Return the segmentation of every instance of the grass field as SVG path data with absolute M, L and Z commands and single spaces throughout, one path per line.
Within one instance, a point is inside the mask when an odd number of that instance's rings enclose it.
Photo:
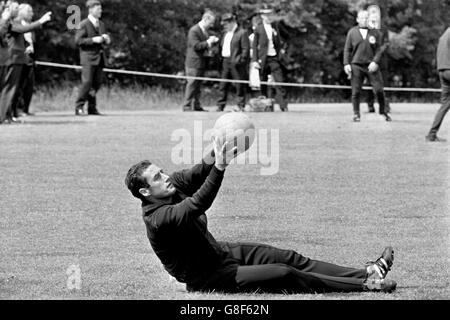
M 0 125 L 0 299 L 450 299 L 450 144 L 425 143 L 424 138 L 438 105 L 393 104 L 393 123 L 386 123 L 378 115 L 364 114 L 360 124 L 352 124 L 350 106 L 342 104 L 294 105 L 289 113 L 250 114 L 258 129 L 280 129 L 280 168 L 277 175 L 261 177 L 258 165 L 233 165 L 227 171 L 223 186 L 213 206 L 208 212 L 210 230 L 219 241 L 254 241 L 292 249 L 312 258 L 356 267 L 378 257 L 386 244 L 396 249 L 394 268 L 388 277 L 398 282 L 398 290 L 392 295 L 369 293 L 310 295 L 244 295 L 190 294 L 163 271 L 147 240 L 139 203 L 131 197 L 123 182 L 127 169 L 136 162 L 148 158 L 170 171 L 181 168 L 171 163 L 171 133 L 180 127 L 193 131 L 193 120 L 202 120 L 205 129 L 213 125 L 218 113 L 183 113 L 173 107 L 166 110 L 126 111 L 104 104 L 99 108 L 108 114 L 104 117 L 74 117 L 72 111 L 44 112 L 27 118 L 24 125 Z M 81 290 L 69 290 L 67 269 L 76 264 L 81 268 Z M 441 137 L 450 138 L 449 119 L 442 127 Z

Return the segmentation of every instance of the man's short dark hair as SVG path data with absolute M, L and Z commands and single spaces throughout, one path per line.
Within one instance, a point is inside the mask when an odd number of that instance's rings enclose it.
M 100 1 L 98 0 L 88 0 L 86 3 L 86 7 L 89 9 L 96 6 L 100 5 L 100 6 L 102 5 Z
M 144 177 L 142 176 L 144 171 L 152 164 L 149 160 L 144 160 L 132 166 L 129 170 L 126 176 L 125 180 L 125 184 L 133 195 L 135 197 L 144 201 L 144 196 L 138 191 L 142 188 L 149 188 L 149 185 Z

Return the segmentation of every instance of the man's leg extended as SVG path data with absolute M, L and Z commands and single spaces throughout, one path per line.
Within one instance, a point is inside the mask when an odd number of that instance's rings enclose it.
M 243 265 L 283 264 L 291 266 L 300 271 L 309 272 L 337 277 L 350 277 L 364 280 L 367 275 L 366 268 L 359 269 L 344 267 L 329 263 L 310 259 L 299 254 L 292 250 L 285 250 L 276 248 L 268 245 L 251 243 L 228 243 L 227 246 L 232 257 L 238 260 L 242 266 Z
M 395 290 L 396 285 L 394 281 L 383 279 L 391 268 L 393 261 L 393 248 L 387 247 L 384 251 L 382 256 L 370 265 L 368 269 L 357 269 L 338 266 L 333 264 L 309 259 L 291 250 L 283 250 L 268 245 L 249 243 L 227 243 L 226 248 L 230 255 L 240 263 L 236 278 L 240 290 L 251 291 L 260 290 L 272 292 L 337 292 L 343 292 L 372 290 L 389 292 Z M 380 277 L 374 274 L 378 271 L 384 274 Z M 373 274 L 367 273 L 370 269 Z
M 364 291 L 364 279 L 343 277 L 335 277 L 309 272 L 301 271 L 291 266 L 283 264 L 266 264 L 260 265 L 239 266 L 237 271 L 236 280 L 239 290 L 251 292 L 261 290 L 265 292 L 276 293 L 310 293 L 341 292 Z

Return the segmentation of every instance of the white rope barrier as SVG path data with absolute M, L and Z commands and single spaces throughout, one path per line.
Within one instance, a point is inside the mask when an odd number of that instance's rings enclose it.
M 152 77 L 166 78 L 186 80 L 195 80 L 206 81 L 221 82 L 236 83 L 249 84 L 249 81 L 245 80 L 238 80 L 224 79 L 205 77 L 197 77 L 156 73 L 126 70 L 104 68 L 103 71 L 108 73 L 112 73 L 130 75 Z M 261 84 L 272 86 L 281 86 L 290 87 L 309 88 L 332 89 L 351 89 L 351 86 L 339 85 L 313 84 L 292 83 L 278 82 L 269 82 L 261 81 Z M 419 92 L 440 93 L 441 89 L 427 88 L 409 88 L 389 87 L 385 87 L 384 91 L 409 92 Z M 62 68 L 71 69 L 80 69 L 83 67 L 76 65 L 72 65 L 49 62 L 36 61 L 36 64 L 41 66 Z M 372 87 L 364 86 L 363 90 L 372 90 Z

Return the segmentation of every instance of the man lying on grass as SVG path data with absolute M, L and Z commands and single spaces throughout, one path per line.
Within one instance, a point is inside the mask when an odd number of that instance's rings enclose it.
M 142 201 L 143 216 L 151 246 L 169 274 L 186 285 L 188 291 L 235 293 L 241 292 L 291 293 L 361 292 L 366 291 L 393 292 L 396 287 L 396 282 L 385 278 L 393 263 L 395 253 L 391 247 L 386 247 L 380 258 L 359 269 L 343 267 L 307 258 L 294 251 L 279 249 L 265 244 L 217 242 L 207 228 L 207 219 L 205 213 L 211 206 L 220 188 L 226 168 L 235 155 L 236 149 L 215 139 L 212 152 L 202 162 L 189 170 L 182 170 L 167 176 L 157 165 L 145 160 L 129 168 L 125 181 L 126 185 L 134 196 Z

